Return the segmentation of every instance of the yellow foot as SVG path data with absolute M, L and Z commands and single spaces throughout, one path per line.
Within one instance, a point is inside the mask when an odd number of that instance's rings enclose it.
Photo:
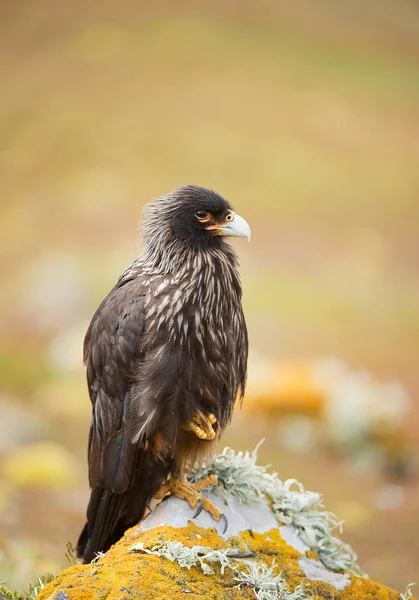
M 185 426 L 185 429 L 194 433 L 199 439 L 204 440 L 212 440 L 216 438 L 216 433 L 213 426 L 217 421 L 216 417 L 211 413 L 207 415 L 198 410 L 195 415 L 193 420 Z
M 215 521 L 223 521 L 225 527 L 223 533 L 226 531 L 228 523 L 224 514 L 208 499 L 202 496 L 199 492 L 206 487 L 216 485 L 217 479 L 217 475 L 211 475 L 196 483 L 189 483 L 185 481 L 175 479 L 163 485 L 156 494 L 155 498 L 162 498 L 169 493 L 179 498 L 187 501 L 191 508 L 197 509 L 194 518 L 196 517 L 204 510 L 210 514 Z

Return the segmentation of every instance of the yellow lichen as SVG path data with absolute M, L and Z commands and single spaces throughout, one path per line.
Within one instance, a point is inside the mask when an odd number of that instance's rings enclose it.
M 271 530 L 264 534 L 244 532 L 238 537 L 226 541 L 219 537 L 214 529 L 203 529 L 191 522 L 187 528 L 176 528 L 165 526 L 142 532 L 138 527 L 128 530 L 122 540 L 112 547 L 108 553 L 92 565 L 75 565 L 64 571 L 42 589 L 38 597 L 39 600 L 55 600 L 58 592 L 64 592 L 69 600 L 132 600 L 132 598 L 148 600 L 194 600 L 200 598 L 219 600 L 236 600 L 256 597 L 251 589 L 238 589 L 234 577 L 234 572 L 227 568 L 223 576 L 219 567 L 211 563 L 215 573 L 206 576 L 199 566 L 187 569 L 167 559 L 139 552 L 129 551 L 136 544 L 142 542 L 145 548 L 151 548 L 159 543 L 180 541 L 186 546 L 201 545 L 215 549 L 236 548 L 254 553 L 255 560 L 262 561 L 269 566 L 275 564 L 275 573 L 282 574 L 291 590 L 304 581 L 314 600 L 400 600 L 400 595 L 394 591 L 371 581 L 352 576 L 351 585 L 341 592 L 327 583 L 308 581 L 298 564 L 301 553 L 289 546 L 282 538 L 278 530 Z M 246 563 L 232 560 L 239 568 L 246 569 Z

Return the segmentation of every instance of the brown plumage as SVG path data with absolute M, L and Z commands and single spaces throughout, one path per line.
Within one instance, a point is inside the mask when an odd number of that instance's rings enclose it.
M 211 452 L 216 440 L 229 421 L 237 394 L 243 395 L 246 379 L 248 345 L 246 327 L 241 305 L 242 294 L 235 253 L 225 240 L 228 235 L 251 236 L 247 223 L 232 211 L 229 203 L 215 192 L 196 186 L 185 186 L 148 204 L 143 231 L 145 250 L 121 277 L 95 313 L 85 338 L 84 353 L 92 411 L 88 453 L 91 496 L 87 512 L 87 522 L 78 541 L 78 556 L 89 563 L 97 552 L 105 551 L 144 515 L 146 505 L 168 479 L 181 478 L 193 461 Z

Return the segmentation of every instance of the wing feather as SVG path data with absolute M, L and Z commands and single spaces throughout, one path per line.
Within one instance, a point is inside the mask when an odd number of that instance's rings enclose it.
M 129 433 L 132 429 L 128 408 L 130 404 L 135 371 L 142 358 L 142 341 L 144 326 L 144 295 L 141 291 L 141 282 L 137 279 L 132 279 L 121 285 L 117 285 L 105 299 L 96 311 L 86 335 L 84 345 L 84 357 L 87 368 L 87 377 L 92 406 L 92 420 L 89 439 L 89 480 L 92 488 L 101 485 L 112 491 L 120 493 L 127 490 L 139 447 L 131 442 Z

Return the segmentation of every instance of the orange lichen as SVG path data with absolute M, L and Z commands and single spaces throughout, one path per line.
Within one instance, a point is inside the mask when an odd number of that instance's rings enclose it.
M 148 549 L 160 543 L 181 541 L 183 545 L 190 547 L 195 545 L 206 546 L 215 549 L 234 548 L 254 553 L 254 560 L 263 562 L 269 566 L 275 565 L 275 573 L 280 574 L 285 578 L 291 591 L 303 581 L 314 600 L 400 600 L 400 595 L 396 592 L 371 581 L 352 576 L 350 585 L 340 592 L 329 584 L 308 580 L 297 563 L 301 553 L 289 546 L 282 538 L 278 530 L 272 530 L 264 534 L 244 532 L 238 537 L 226 541 L 219 537 L 214 529 L 203 529 L 191 522 L 187 528 L 176 528 L 165 526 L 142 532 L 138 527 L 128 530 L 122 540 L 112 547 L 108 553 L 93 564 L 73 566 L 64 571 L 42 589 L 38 597 L 39 600 L 55 600 L 57 596 L 63 600 L 115 600 L 149 599 L 166 600 L 194 600 L 200 598 L 219 600 L 236 600 L 256 597 L 250 588 L 238 589 L 233 570 L 227 569 L 222 576 L 219 565 L 212 563 L 214 575 L 205 575 L 199 566 L 193 567 L 189 570 L 170 560 L 141 552 L 129 551 L 132 547 L 140 542 Z M 244 571 L 247 563 L 234 559 L 229 560 Z

